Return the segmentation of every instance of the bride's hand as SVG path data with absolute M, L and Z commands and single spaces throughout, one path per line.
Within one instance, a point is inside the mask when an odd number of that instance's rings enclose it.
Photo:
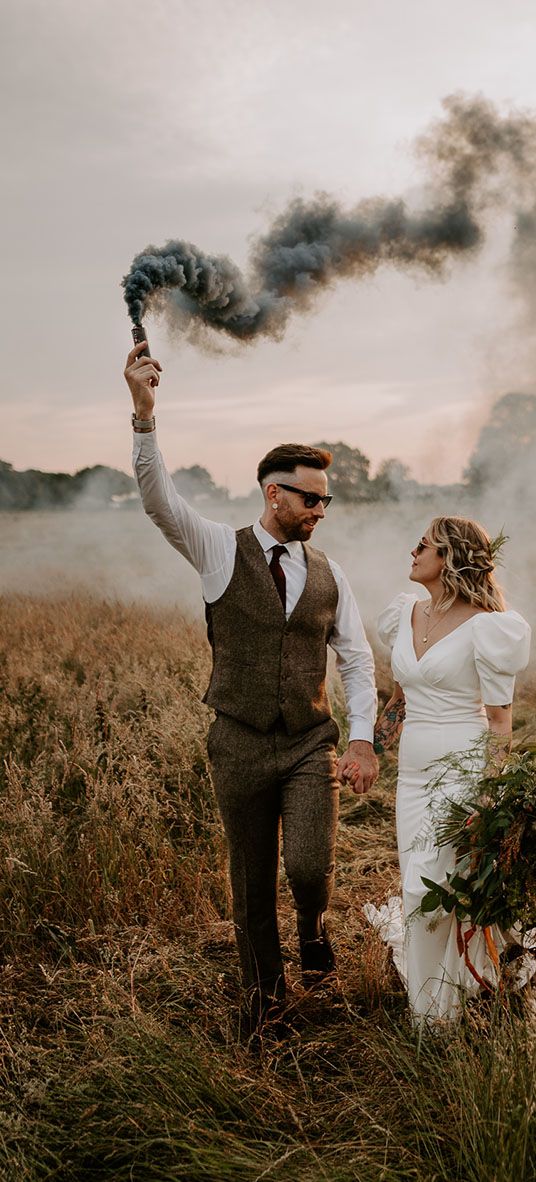
M 361 776 L 361 772 L 360 765 L 354 761 L 346 765 L 342 773 L 345 784 L 354 790 Z
M 359 740 L 351 741 L 347 750 L 338 761 L 337 778 L 341 783 L 346 783 L 357 795 L 366 792 L 378 778 L 379 768 L 378 762 L 371 743 Z

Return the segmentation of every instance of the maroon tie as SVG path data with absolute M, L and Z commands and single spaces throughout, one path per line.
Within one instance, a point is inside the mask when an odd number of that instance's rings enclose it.
M 277 544 L 272 548 L 272 556 L 269 567 L 277 589 L 284 610 L 286 613 L 286 577 L 283 569 L 280 563 L 280 558 L 283 553 L 288 553 L 286 546 Z

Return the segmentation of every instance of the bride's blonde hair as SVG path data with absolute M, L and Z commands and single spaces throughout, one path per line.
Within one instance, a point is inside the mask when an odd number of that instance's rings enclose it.
M 444 589 L 436 607 L 446 611 L 458 596 L 474 606 L 489 611 L 505 611 L 505 602 L 500 588 L 495 581 L 493 572 L 495 568 L 489 535 L 479 523 L 467 518 L 455 516 L 441 516 L 433 519 L 427 533 L 429 540 L 445 560 L 440 576 Z

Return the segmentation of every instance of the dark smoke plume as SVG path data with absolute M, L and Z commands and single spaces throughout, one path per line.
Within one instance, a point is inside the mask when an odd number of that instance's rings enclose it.
M 517 201 L 525 231 L 535 223 L 534 184 L 536 177 L 536 119 L 523 115 L 500 116 L 491 103 L 479 97 L 470 101 L 455 95 L 444 100 L 445 116 L 417 141 L 417 149 L 428 165 L 427 208 L 412 212 L 403 200 L 367 199 L 348 212 L 323 193 L 312 201 L 294 200 L 251 249 L 247 278 L 228 257 L 207 255 L 186 241 L 174 240 L 159 248 L 151 246 L 134 258 L 129 274 L 123 280 L 128 311 L 135 325 L 149 312 L 164 314 L 181 328 L 194 323 L 218 330 L 241 342 L 263 335 L 281 338 L 292 312 L 309 310 L 318 292 L 342 278 L 362 279 L 384 264 L 440 277 L 450 259 L 476 250 L 483 242 L 485 210 Z

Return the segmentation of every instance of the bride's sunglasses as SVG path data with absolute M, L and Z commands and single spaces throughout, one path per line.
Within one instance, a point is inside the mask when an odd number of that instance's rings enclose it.
M 304 507 L 309 509 L 315 507 L 321 502 L 324 508 L 328 507 L 333 498 L 333 494 L 321 495 L 303 490 L 295 486 L 277 482 L 277 486 L 287 491 L 291 491 L 297 493 L 303 497 Z
M 430 548 L 435 549 L 440 556 L 444 556 L 444 550 L 441 548 L 436 546 L 428 541 L 422 539 L 415 545 L 414 551 L 416 555 L 420 555 L 425 548 Z

